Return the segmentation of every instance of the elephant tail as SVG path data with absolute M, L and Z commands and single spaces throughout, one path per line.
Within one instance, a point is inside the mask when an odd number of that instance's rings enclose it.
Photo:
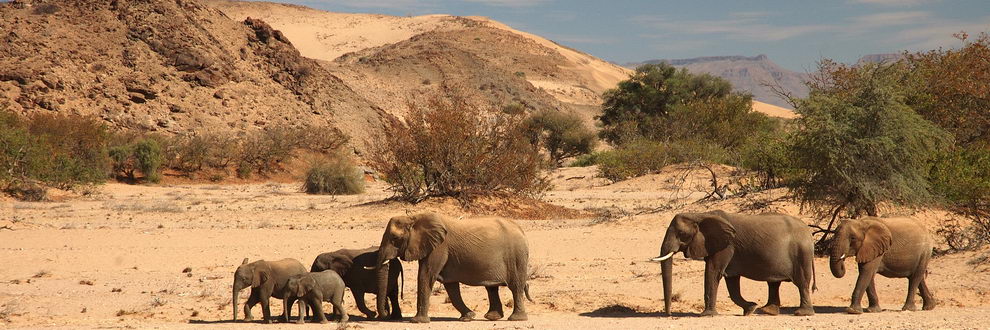
M 811 272 L 812 281 L 812 292 L 816 292 L 818 290 L 817 286 L 816 273 L 815 269 L 814 258 L 812 258 L 811 265 L 812 274 Z
M 529 289 L 529 283 L 526 283 L 524 291 L 525 293 L 526 298 L 531 302 L 536 302 L 531 298 L 530 294 Z

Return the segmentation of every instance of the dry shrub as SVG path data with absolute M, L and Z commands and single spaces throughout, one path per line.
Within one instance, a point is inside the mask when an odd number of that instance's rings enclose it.
M 433 97 L 423 104 L 410 103 L 406 123 L 395 121 L 388 123 L 375 142 L 369 158 L 370 165 L 381 174 L 399 198 L 416 202 L 431 196 L 450 196 L 458 198 L 499 193 L 533 195 L 548 190 L 548 181 L 542 172 L 546 164 L 537 147 L 528 140 L 522 130 L 523 116 L 499 111 L 496 107 L 474 105 L 462 96 L 455 94 L 449 98 Z
M 313 194 L 327 194 L 331 195 L 350 194 L 358 194 L 364 192 L 364 180 L 362 171 L 359 170 L 351 160 L 344 156 L 340 155 L 330 158 L 321 158 L 312 163 L 306 175 L 302 188 L 306 193 Z
M 936 254 L 944 254 L 954 252 L 976 250 L 990 243 L 990 207 L 974 207 L 960 208 L 956 213 L 962 217 L 953 219 L 942 224 L 936 231 L 937 236 L 940 237 L 947 247 L 945 250 L 936 251 Z

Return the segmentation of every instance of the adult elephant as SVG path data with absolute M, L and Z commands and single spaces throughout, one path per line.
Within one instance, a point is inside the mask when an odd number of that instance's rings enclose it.
M 857 220 L 844 220 L 838 225 L 830 251 L 830 269 L 835 277 L 840 278 L 845 275 L 844 259 L 850 256 L 856 257 L 859 273 L 849 307 L 845 310 L 853 315 L 863 313 L 860 303 L 865 290 L 869 301 L 867 312 L 881 312 L 873 278 L 877 273 L 890 278 L 908 278 L 907 298 L 901 310 L 917 310 L 914 298 L 919 287 L 924 310 L 935 309 L 936 302 L 925 281 L 928 264 L 932 254 L 932 241 L 928 231 L 914 218 L 882 218 L 870 217 Z
M 365 293 L 379 294 L 378 284 L 374 268 L 377 264 L 378 258 L 378 245 L 362 249 L 342 249 L 321 254 L 314 260 L 310 272 L 320 272 L 326 270 L 333 270 L 342 278 L 347 288 L 350 288 L 355 300 L 356 307 L 369 319 L 376 318 L 376 313 L 367 307 L 364 297 Z M 397 258 L 392 258 L 390 262 L 387 285 L 387 297 L 391 307 L 389 314 L 392 319 L 402 318 L 399 299 L 401 288 L 398 283 L 402 275 L 402 266 Z
M 810 228 L 797 218 L 781 214 L 751 215 L 728 213 L 719 210 L 703 213 L 681 213 L 674 216 L 668 227 L 660 249 L 660 256 L 652 260 L 661 262 L 665 310 L 666 315 L 670 315 L 672 276 L 672 256 L 677 252 L 683 252 L 686 258 L 705 260 L 704 298 L 705 306 L 702 316 L 717 315 L 715 305 L 719 282 L 724 274 L 729 294 L 733 302 L 743 308 L 743 315 L 750 315 L 756 308 L 756 304 L 745 300 L 740 294 L 740 277 L 767 282 L 769 290 L 767 304 L 760 308 L 761 312 L 774 315 L 780 312 L 779 286 L 781 282 L 790 281 L 796 285 L 800 294 L 800 305 L 794 315 L 814 315 L 811 290 L 814 284 L 813 245 Z
M 459 288 L 460 283 L 473 286 L 486 286 L 491 307 L 484 317 L 489 320 L 498 320 L 504 316 L 498 292 L 498 286 L 507 286 L 513 294 L 513 311 L 508 320 L 527 320 L 527 315 L 523 295 L 529 298 L 527 281 L 528 275 L 528 248 L 525 235 L 520 226 L 511 220 L 495 218 L 451 219 L 432 213 L 420 214 L 394 217 L 389 220 L 380 245 L 377 274 L 379 293 L 377 297 L 379 317 L 385 317 L 386 295 L 384 291 L 389 270 L 389 261 L 397 256 L 404 261 L 419 261 L 417 285 L 417 314 L 410 320 L 415 323 L 425 323 L 430 321 L 428 310 L 434 282 L 440 281 L 444 286 L 454 307 L 461 313 L 460 321 L 471 321 L 475 315 L 463 302 Z

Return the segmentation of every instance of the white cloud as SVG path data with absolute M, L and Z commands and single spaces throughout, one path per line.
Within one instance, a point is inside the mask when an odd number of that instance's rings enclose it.
M 855 17 L 851 19 L 855 28 L 859 29 L 883 27 L 921 24 L 929 20 L 932 16 L 930 12 L 924 11 L 902 11 L 898 12 L 887 12 Z
M 986 16 L 970 21 L 958 21 L 938 20 L 926 25 L 901 30 L 894 34 L 891 41 L 898 43 L 908 50 L 920 50 L 935 49 L 941 47 L 950 47 L 960 45 L 960 41 L 952 35 L 961 32 L 965 32 L 972 36 L 978 35 L 980 33 L 990 33 L 990 16 Z
M 780 41 L 812 33 L 821 32 L 835 29 L 834 25 L 808 25 L 776 26 L 763 22 L 759 19 L 751 17 L 743 18 L 732 18 L 724 20 L 699 20 L 695 21 L 673 20 L 658 16 L 637 16 L 632 18 L 632 22 L 657 28 L 669 32 L 674 32 L 690 34 L 722 34 L 738 39 L 750 41 Z

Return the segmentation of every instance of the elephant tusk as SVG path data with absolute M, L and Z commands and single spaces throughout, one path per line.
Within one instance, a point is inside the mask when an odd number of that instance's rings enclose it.
M 838 260 L 844 260 L 846 258 L 846 254 L 844 254 L 838 258 L 840 259 Z
M 658 262 L 663 261 L 671 257 L 675 252 L 671 252 L 664 256 L 662 256 L 656 257 L 652 259 L 651 260 L 651 261 Z
M 390 260 L 386 260 L 380 265 L 384 266 L 387 265 Z
M 363 266 L 364 269 L 369 270 L 374 270 L 377 268 L 370 266 Z

